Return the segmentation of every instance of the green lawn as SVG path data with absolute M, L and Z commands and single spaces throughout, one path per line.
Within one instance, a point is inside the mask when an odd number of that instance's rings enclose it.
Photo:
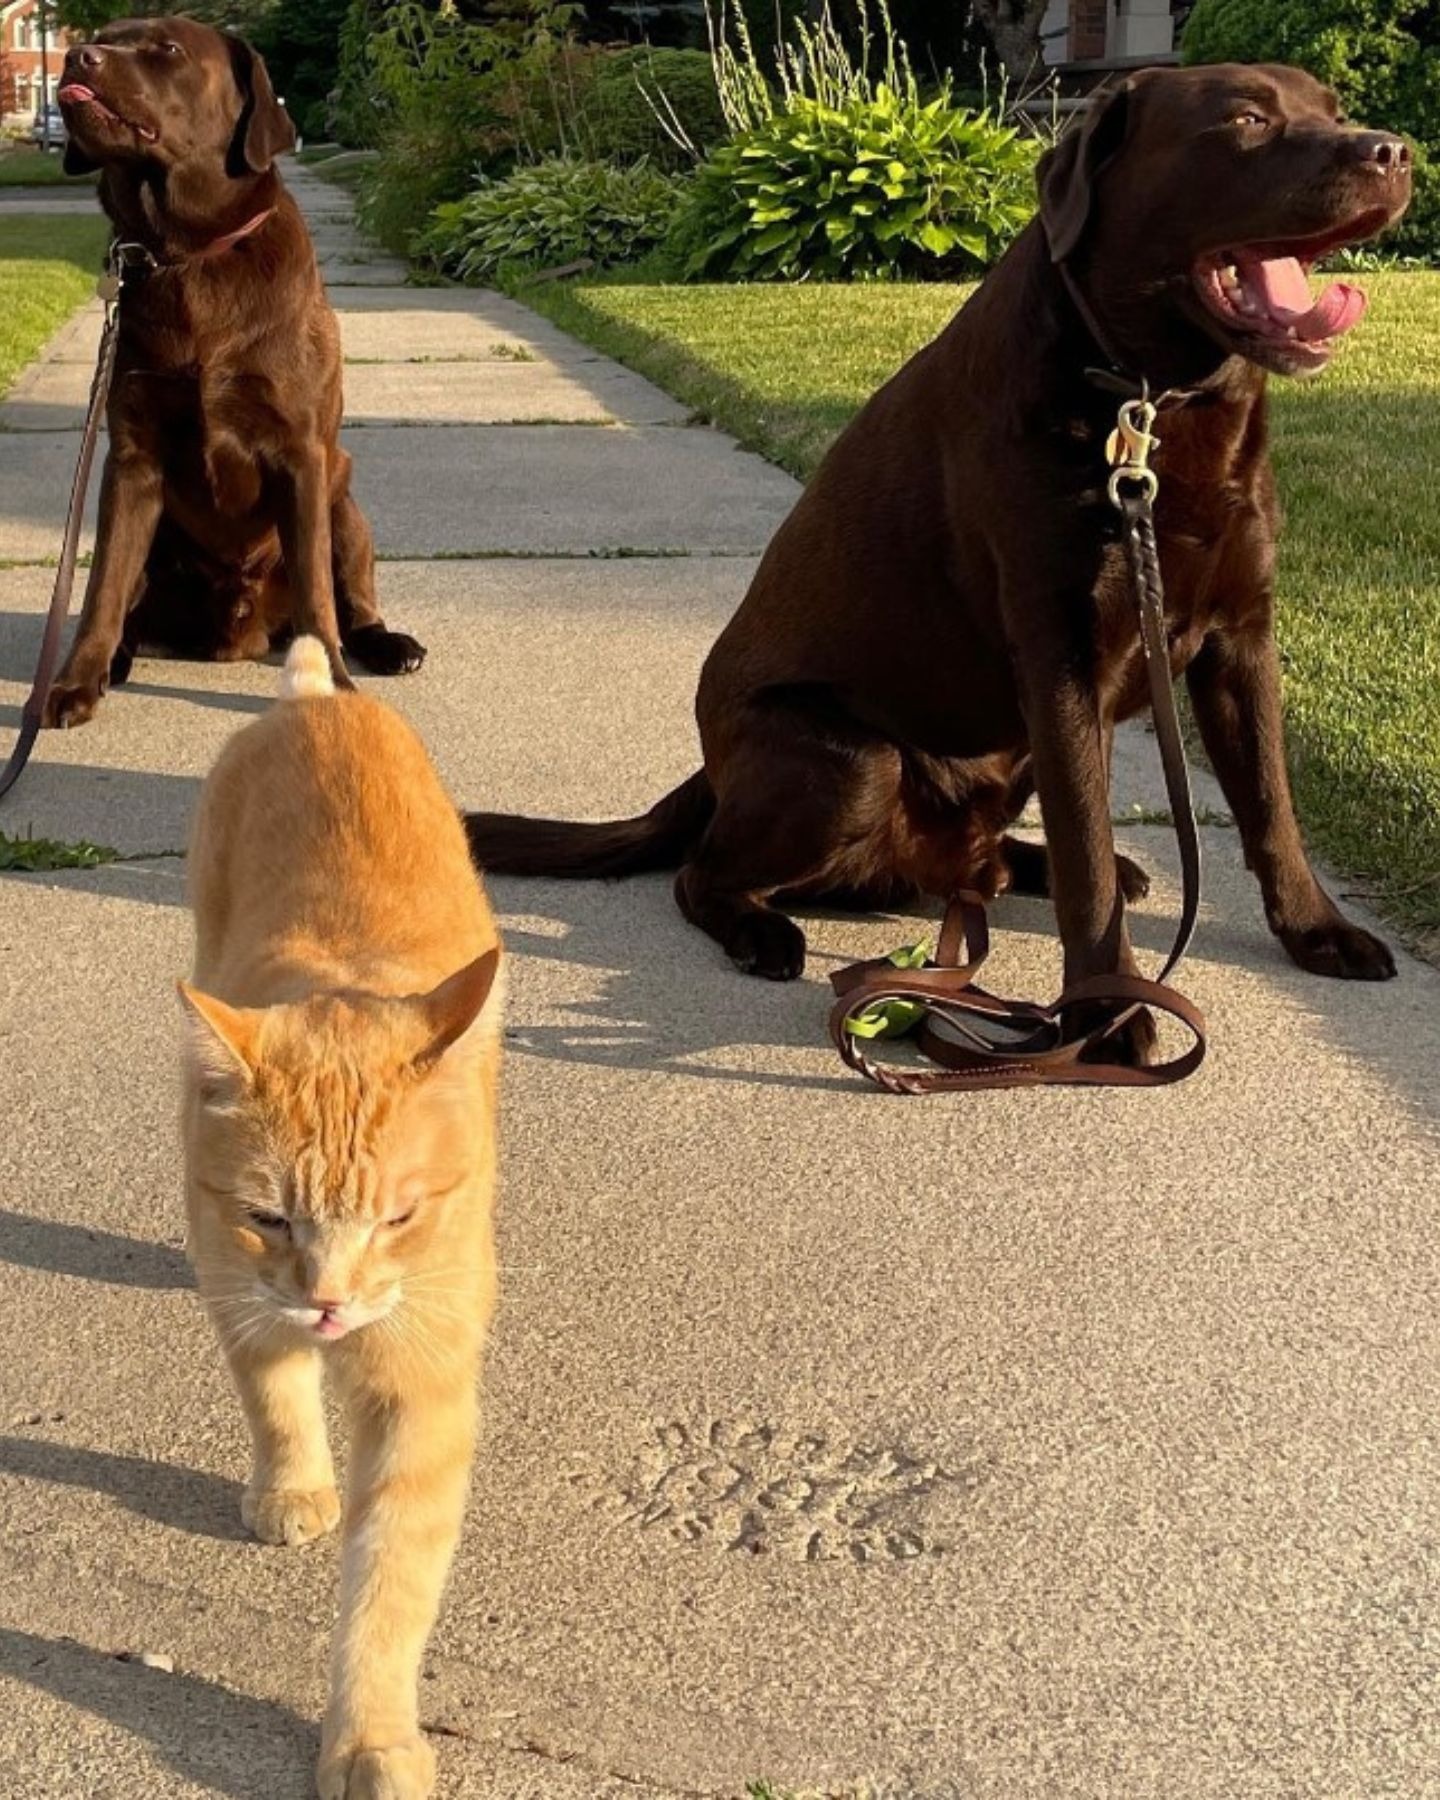
M 93 293 L 108 234 L 108 222 L 98 215 L 92 218 L 54 215 L 15 216 L 0 220 L 0 397 L 50 336 L 77 306 Z
M 94 185 L 95 176 L 66 176 L 63 169 L 63 155 L 57 151 L 46 153 L 31 147 L 19 147 L 0 153 L 0 188 L 15 186 L 59 186 L 79 189 Z
M 1325 374 L 1313 383 L 1273 383 L 1275 451 L 1287 523 L 1282 541 L 1279 633 L 1286 669 L 1290 748 L 1301 813 L 1311 841 L 1333 864 L 1373 885 L 1386 910 L 1421 937 L 1440 933 L 1440 272 L 1364 276 L 1373 311 Z M 646 374 L 748 444 L 804 479 L 857 405 L 952 314 L 967 290 L 934 286 L 661 287 L 617 283 L 531 285 L 523 297 L 560 325 Z

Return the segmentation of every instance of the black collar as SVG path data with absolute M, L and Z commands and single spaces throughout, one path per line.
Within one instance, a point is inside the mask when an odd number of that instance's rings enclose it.
M 1062 259 L 1054 265 L 1059 271 L 1070 299 L 1084 328 L 1107 362 L 1108 367 L 1085 367 L 1085 379 L 1100 389 L 1127 399 L 1141 399 L 1151 403 L 1159 410 L 1167 410 L 1205 398 L 1210 390 L 1203 386 L 1165 389 L 1154 396 L 1145 374 L 1134 371 L 1115 351 L 1112 342 L 1080 287 L 1067 262 Z

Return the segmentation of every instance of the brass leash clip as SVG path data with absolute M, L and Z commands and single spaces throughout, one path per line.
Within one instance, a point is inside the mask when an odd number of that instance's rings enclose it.
M 159 266 L 156 258 L 145 246 L 137 242 L 116 238 L 108 247 L 104 267 L 96 286 L 96 293 L 105 306 L 106 324 L 112 323 L 116 314 L 122 288 L 128 271 L 137 270 L 143 272 L 152 271 Z
M 1106 457 L 1111 469 L 1107 490 L 1110 501 L 1118 509 L 1124 509 L 1125 484 L 1133 484 L 1146 502 L 1153 502 L 1158 491 L 1158 478 L 1149 465 L 1150 454 L 1161 442 L 1151 431 L 1157 408 L 1146 397 L 1124 401 L 1119 408 L 1116 427 L 1106 441 Z

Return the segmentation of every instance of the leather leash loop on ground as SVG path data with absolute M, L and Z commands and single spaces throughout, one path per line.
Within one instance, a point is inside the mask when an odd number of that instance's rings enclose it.
M 65 523 L 61 554 L 45 621 L 33 684 L 22 709 L 20 733 L 0 776 L 0 798 L 15 784 L 27 763 L 42 724 L 46 701 L 58 664 L 62 631 L 73 591 L 85 499 L 88 490 L 100 422 L 112 379 L 118 332 L 120 301 L 127 271 L 155 260 L 143 245 L 115 240 L 110 244 L 96 291 L 105 308 L 100 344 Z
M 887 1092 L 913 1094 L 1042 1085 L 1159 1086 L 1181 1081 L 1199 1067 L 1206 1053 L 1206 1026 L 1200 1010 L 1167 983 L 1190 944 L 1199 910 L 1202 853 L 1174 694 L 1153 504 L 1159 483 L 1149 464 L 1156 408 L 1143 382 L 1122 404 L 1106 452 L 1112 465 L 1108 493 L 1122 520 L 1122 537 L 1136 604 L 1157 742 L 1182 866 L 1182 906 L 1174 940 L 1158 979 L 1117 972 L 1073 982 L 1051 1006 L 996 997 L 975 983 L 989 946 L 984 902 L 972 891 L 957 892 L 947 907 L 933 961 L 920 968 L 887 957 L 849 965 L 830 977 L 837 997 L 829 1018 L 830 1035 L 843 1061 Z M 1191 1034 L 1188 1048 L 1163 1063 L 1136 1067 L 1106 1057 L 1106 1042 L 1144 1007 L 1168 1015 Z M 865 1047 L 884 1036 L 905 1036 L 932 1068 L 881 1063 Z M 1076 1017 L 1097 1022 L 1074 1032 Z

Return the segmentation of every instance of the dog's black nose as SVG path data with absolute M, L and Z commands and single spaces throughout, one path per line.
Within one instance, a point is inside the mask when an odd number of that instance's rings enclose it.
M 1354 146 L 1360 160 L 1374 167 L 1382 173 L 1389 175 L 1409 170 L 1413 154 L 1409 145 L 1402 137 L 1382 132 L 1362 132 L 1355 135 Z
M 104 62 L 104 51 L 94 44 L 82 44 L 71 48 L 68 52 L 65 61 L 66 71 L 87 72 L 95 72 Z

